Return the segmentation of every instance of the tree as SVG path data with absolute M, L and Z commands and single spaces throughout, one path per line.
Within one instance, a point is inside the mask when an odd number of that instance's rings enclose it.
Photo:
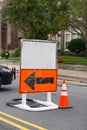
M 25 36 L 31 38 L 38 38 L 45 39 L 47 38 L 47 34 L 52 33 L 58 33 L 59 30 L 64 29 L 68 29 L 70 32 L 72 28 L 75 31 L 84 39 L 86 47 L 86 52 L 87 50 L 87 0 L 42 0 L 30 0 L 32 1 L 26 0 L 7 0 L 7 4 L 6 5 L 3 9 L 4 10 L 3 14 L 8 21 L 16 26 L 21 29 Z
M 63 4 L 67 5 L 64 7 L 69 7 L 65 9 L 67 10 L 66 13 L 68 17 L 67 16 L 68 26 L 64 29 L 66 29 L 73 33 L 73 31 L 74 31 L 83 38 L 85 43 L 86 49 L 86 54 L 87 52 L 87 0 L 64 0 L 66 1 L 62 0 L 60 2 L 60 8 L 62 5 Z M 62 20 L 62 17 L 61 18 Z M 63 22 L 64 24 L 64 21 Z
M 19 29 L 20 29 L 25 36 L 29 38 L 34 38 L 47 39 L 47 34 L 52 33 L 58 33 L 58 31 L 62 29 L 67 27 L 69 23 L 69 14 L 67 12 L 68 9 L 67 8 L 69 7 L 67 3 L 69 2 L 62 0 L 61 1 L 62 4 L 60 4 L 60 0 L 30 0 L 32 1 L 26 0 L 7 0 L 7 2 L 3 8 L 3 14 L 4 20 L 6 20 L 13 24 Z

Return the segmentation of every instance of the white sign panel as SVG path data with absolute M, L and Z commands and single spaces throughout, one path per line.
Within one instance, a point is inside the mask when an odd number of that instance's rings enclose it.
M 21 54 L 21 69 L 55 69 L 56 67 L 56 43 L 48 42 L 49 41 L 37 40 L 28 40 L 22 39 L 21 41 L 22 45 Z

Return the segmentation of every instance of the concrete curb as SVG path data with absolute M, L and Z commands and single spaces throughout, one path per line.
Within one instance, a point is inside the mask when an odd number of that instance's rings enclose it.
M 63 70 L 59 69 L 58 78 L 58 80 L 64 80 L 64 79 L 68 81 L 73 82 L 87 84 L 87 79 L 86 76 L 87 78 L 86 73 L 85 71 L 81 71 L 69 70 L 61 69 Z M 0 60 L 0 65 L 4 65 L 9 67 L 11 70 L 13 66 L 14 67 L 16 68 L 16 73 L 19 74 L 20 74 L 20 62 L 19 61 L 15 62 L 17 61 L 4 60 Z M 81 77 L 79 74 L 77 74 L 75 73 L 82 73 Z
M 78 82 L 87 84 L 87 78 L 80 77 L 72 76 L 60 75 L 58 75 L 58 76 L 60 80 L 65 80 L 63 79 L 70 81 Z

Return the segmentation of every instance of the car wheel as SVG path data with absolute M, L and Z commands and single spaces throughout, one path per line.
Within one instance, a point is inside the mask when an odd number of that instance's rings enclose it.
M 1 88 L 2 81 L 1 76 L 0 79 L 0 86 Z

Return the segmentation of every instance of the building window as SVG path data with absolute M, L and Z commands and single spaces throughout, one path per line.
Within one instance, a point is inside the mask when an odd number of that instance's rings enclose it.
M 77 34 L 75 33 L 72 34 L 72 39 L 76 39 L 77 38 Z

